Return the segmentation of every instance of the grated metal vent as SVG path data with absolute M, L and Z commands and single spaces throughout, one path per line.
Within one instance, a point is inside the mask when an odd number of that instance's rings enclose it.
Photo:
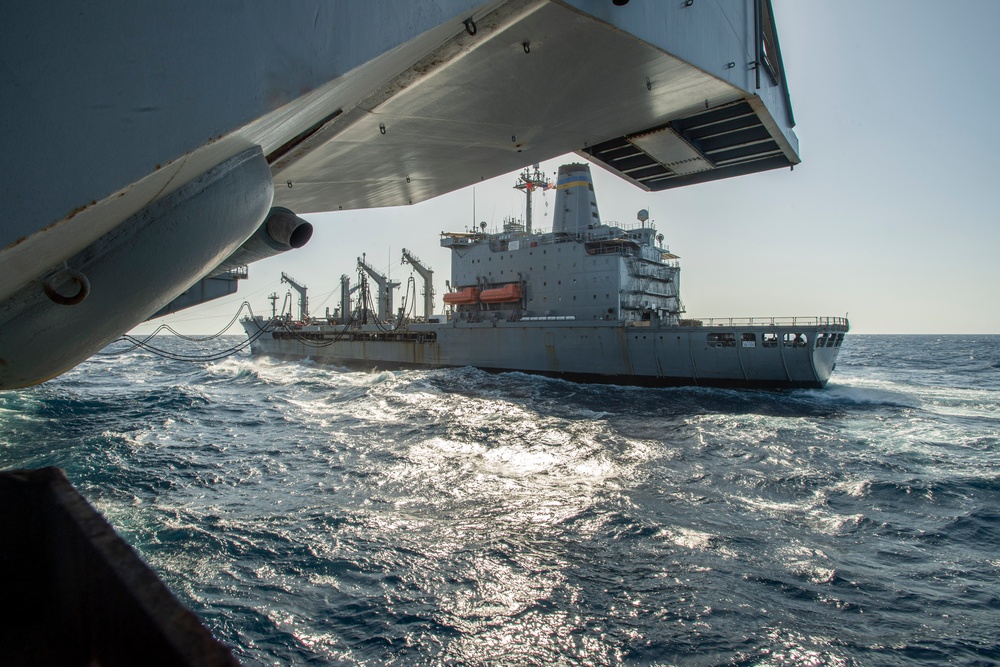
M 731 104 L 711 109 L 637 133 L 613 139 L 584 149 L 592 158 L 649 190 L 656 191 L 756 172 L 793 166 L 794 162 L 790 161 L 749 103 L 745 99 Z

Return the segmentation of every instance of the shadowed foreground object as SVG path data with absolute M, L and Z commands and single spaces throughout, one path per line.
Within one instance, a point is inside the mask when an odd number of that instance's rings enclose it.
M 37 470 L 0 473 L 0 587 L 4 592 L 4 603 L 0 608 L 0 662 L 8 667 L 56 665 L 100 665 L 106 667 L 120 665 L 215 667 L 239 665 L 226 647 L 214 639 L 193 613 L 181 605 L 131 548 L 70 484 L 62 470 L 51 467 Z

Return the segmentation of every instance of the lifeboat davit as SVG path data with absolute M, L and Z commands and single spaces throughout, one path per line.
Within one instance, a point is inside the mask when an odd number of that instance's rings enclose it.
M 521 301 L 523 296 L 523 292 L 519 283 L 510 283 L 497 288 L 493 288 L 484 290 L 480 293 L 479 297 L 482 303 L 489 304 Z
M 444 302 L 449 305 L 470 305 L 476 303 L 479 295 L 479 290 L 474 287 L 469 287 L 458 291 L 445 293 L 443 297 Z

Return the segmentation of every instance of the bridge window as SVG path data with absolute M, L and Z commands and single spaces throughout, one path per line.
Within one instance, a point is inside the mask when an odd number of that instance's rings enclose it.
M 821 348 L 825 347 L 827 343 L 828 337 L 826 333 L 822 333 L 817 336 L 815 346 L 817 348 Z M 833 336 L 829 336 L 829 342 L 831 346 L 833 343 Z
M 708 347 L 714 347 L 718 348 L 727 347 L 736 347 L 736 337 L 734 333 L 709 333 L 706 338 Z
M 773 19 L 771 15 L 769 2 L 761 2 L 760 10 L 761 16 L 760 37 L 760 51 L 759 58 L 764 66 L 765 71 L 769 73 L 775 83 L 780 83 L 782 77 L 780 56 Z
M 756 335 L 753 333 L 742 333 L 741 339 L 742 347 L 747 348 L 756 348 Z
M 806 335 L 801 333 L 786 333 L 783 339 L 785 347 L 805 347 L 808 341 Z
M 763 333 L 761 337 L 762 339 L 762 347 L 769 348 L 773 348 L 777 347 L 778 338 L 776 333 Z

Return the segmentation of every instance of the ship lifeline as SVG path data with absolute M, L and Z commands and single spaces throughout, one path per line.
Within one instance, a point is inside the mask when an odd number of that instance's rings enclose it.
M 517 186 L 529 195 L 526 223 L 506 223 L 501 233 L 478 231 L 442 234 L 441 245 L 452 250 L 451 290 L 443 296 L 449 312 L 441 316 L 410 319 L 392 312 L 392 283 L 377 275 L 360 259 L 359 264 L 378 284 L 378 302 L 371 303 L 365 277 L 352 289 L 346 276 L 342 278 L 342 305 L 339 316 L 316 322 L 302 312 L 301 322 L 259 316 L 242 321 L 254 353 L 284 358 L 304 358 L 351 367 L 384 368 L 473 366 L 492 371 L 520 371 L 579 381 L 652 386 L 693 385 L 781 388 L 824 387 L 830 376 L 849 325 L 846 318 L 833 317 L 684 320 L 680 294 L 678 257 L 668 251 L 643 210 L 632 227 L 601 222 L 589 167 L 585 163 L 560 166 L 552 232 L 534 233 L 530 227 L 530 191 L 549 186 L 538 172 L 521 174 Z M 425 277 L 425 313 L 431 313 L 432 287 L 429 271 L 404 250 L 404 257 Z

